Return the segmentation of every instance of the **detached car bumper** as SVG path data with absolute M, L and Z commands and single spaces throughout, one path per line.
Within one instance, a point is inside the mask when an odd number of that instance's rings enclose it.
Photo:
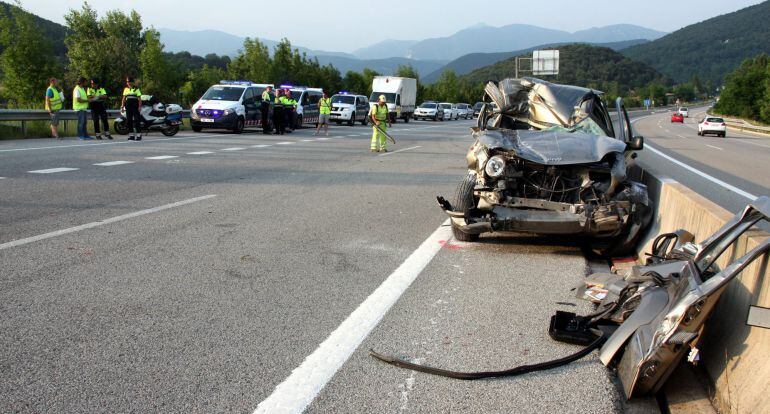
M 491 232 L 517 232 L 541 234 L 584 234 L 593 237 L 613 237 L 621 232 L 628 216 L 618 204 L 612 207 L 606 207 L 602 206 L 597 208 L 585 205 L 577 205 L 532 199 L 513 199 L 505 204 L 486 204 L 481 212 L 486 213 L 481 217 L 477 216 L 471 221 L 466 220 L 465 214 L 460 211 L 454 211 L 448 201 L 439 196 L 439 204 L 457 228 L 466 234 L 479 234 Z

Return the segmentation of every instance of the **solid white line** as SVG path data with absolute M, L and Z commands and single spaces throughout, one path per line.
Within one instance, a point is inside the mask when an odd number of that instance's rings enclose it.
M 237 151 L 244 150 L 247 148 L 241 147 L 233 147 L 229 148 L 222 149 L 219 151 Z
M 64 167 L 60 168 L 55 168 L 39 170 L 27 171 L 30 173 L 41 174 L 45 174 L 62 172 L 75 171 L 79 169 L 77 168 L 69 168 Z
M 719 150 L 723 150 L 723 148 L 717 147 L 712 145 L 706 144 L 706 146 Z
M 158 156 L 150 157 L 146 157 L 146 159 L 151 160 L 162 160 L 169 159 L 178 158 L 178 156 L 165 155 L 163 156 Z
M 295 143 L 290 141 L 284 141 L 286 142 L 281 142 L 274 144 L 277 145 L 290 145 Z
M 135 163 L 132 161 L 112 161 L 110 162 L 106 162 L 94 164 L 92 165 L 99 166 L 113 166 L 129 164 Z
M 421 146 L 413 146 L 415 147 L 411 147 L 394 151 L 389 152 L 377 155 L 381 157 L 383 156 L 386 156 L 397 153 L 414 149 L 419 148 L 421 148 Z
M 742 190 L 727 183 L 703 172 L 691 166 L 669 156 L 649 145 L 645 144 L 644 148 L 649 150 L 666 159 L 698 175 L 733 192 L 751 200 L 755 200 L 757 196 Z
M 216 195 L 206 195 L 156 207 L 127 214 L 95 222 L 43 234 L 0 244 L 0 250 L 16 247 L 42 240 L 76 232 L 117 222 L 173 208 L 216 197 Z
M 195 152 L 190 152 L 186 154 L 188 155 L 204 155 L 213 154 L 213 152 L 211 151 L 199 151 Z
M 265 144 L 259 144 L 257 145 L 252 145 L 251 148 L 264 148 L 272 146 L 273 145 Z
M 34 150 L 53 149 L 96 146 L 111 145 L 118 145 L 133 144 L 135 141 L 118 141 L 116 142 L 92 143 L 86 144 L 64 145 L 25 148 L 9 149 L 0 150 L 0 153 L 5 152 L 27 151 Z M 143 141 L 146 142 L 153 142 L 186 139 L 202 138 L 220 136 L 222 134 L 209 134 L 205 135 L 176 137 L 174 138 L 154 138 L 149 141 Z
M 346 361 L 433 258 L 443 248 L 441 243 L 451 239 L 451 229 L 447 221 L 429 237 L 363 302 L 358 306 L 300 366 L 293 370 L 289 377 L 276 387 L 272 394 L 259 404 L 254 413 L 301 413 L 313 400 L 326 384 Z

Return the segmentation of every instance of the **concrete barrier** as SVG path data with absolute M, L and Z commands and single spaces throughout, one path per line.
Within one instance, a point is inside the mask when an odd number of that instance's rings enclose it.
M 768 256 L 756 261 L 728 286 L 706 326 L 701 348 L 701 363 L 708 375 L 710 383 L 709 393 L 713 404 L 720 413 L 770 413 L 770 329 L 748 326 L 746 322 L 750 305 L 770 307 L 770 280 L 768 268 Z M 737 212 L 730 212 L 675 181 L 654 176 L 637 168 L 633 175 L 648 185 L 652 199 L 656 201 L 654 222 L 647 237 L 640 245 L 639 258 L 643 262 L 645 252 L 650 252 L 652 241 L 660 233 L 669 232 L 682 228 L 694 233 L 696 241 L 700 242 L 719 228 Z M 744 234 L 732 248 L 723 254 L 718 263 L 722 266 L 727 262 L 742 255 L 770 235 L 763 231 L 753 230 Z

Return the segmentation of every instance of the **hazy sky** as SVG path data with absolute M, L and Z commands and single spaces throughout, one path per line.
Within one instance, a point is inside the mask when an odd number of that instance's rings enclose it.
M 419 39 L 447 36 L 474 24 L 483 23 L 494 26 L 521 23 L 569 31 L 620 23 L 629 23 L 663 31 L 673 31 L 690 24 L 762 2 L 755 0 L 647 0 L 630 2 L 626 0 L 543 0 L 539 1 L 499 0 L 367 0 L 348 2 L 329 0 L 224 1 L 196 0 L 93 0 L 89 3 L 101 14 L 106 10 L 134 8 L 142 15 L 144 25 L 181 30 L 215 29 L 238 35 L 278 40 L 285 36 L 294 44 L 316 49 L 347 52 L 387 39 Z M 81 8 L 82 0 L 22 0 L 22 5 L 32 13 L 63 24 L 63 16 L 70 8 Z

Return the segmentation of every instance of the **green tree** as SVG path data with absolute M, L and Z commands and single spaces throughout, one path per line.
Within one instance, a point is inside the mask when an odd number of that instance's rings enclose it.
M 284 38 L 275 46 L 273 56 L 273 63 L 270 78 L 273 82 L 279 85 L 283 83 L 287 83 L 292 82 L 292 77 L 291 68 L 293 54 L 292 56 L 291 44 L 288 39 Z
M 226 77 L 226 71 L 217 67 L 210 67 L 206 64 L 199 70 L 195 70 L 190 72 L 186 81 L 181 89 L 182 99 L 181 104 L 185 106 L 189 106 L 196 102 L 205 92 L 210 86 L 217 83 Z
M 0 15 L 0 45 L 3 51 L 0 55 L 0 67 L 2 71 L 2 83 L 7 99 L 17 106 L 39 107 L 43 105 L 43 96 L 47 83 L 47 79 L 52 76 L 59 77 L 61 71 L 53 54 L 53 48 L 50 41 L 41 36 L 31 14 L 23 10 L 19 4 L 19 8 L 10 8 L 7 14 Z
M 765 91 L 762 86 L 766 85 L 768 77 L 768 67 L 770 63 L 770 57 L 764 53 L 752 59 L 747 59 L 734 72 L 727 76 L 726 82 L 719 101 L 716 106 L 716 111 L 725 115 L 737 116 L 749 119 L 760 119 L 762 106 L 765 101 Z
M 366 86 L 366 95 L 369 96 L 372 94 L 372 86 L 374 77 L 381 75 L 377 72 L 369 68 L 365 68 L 362 72 L 363 79 Z
M 144 42 L 143 28 L 140 15 L 133 10 L 129 15 L 119 11 L 109 11 L 101 20 L 95 11 L 86 1 L 80 10 L 70 10 L 64 17 L 70 32 L 65 39 L 69 63 L 67 77 L 71 82 L 81 76 L 100 78 L 107 89 L 121 90 L 125 76 L 137 76 L 141 73 L 140 64 L 140 55 Z
M 257 39 L 246 38 L 243 45 L 243 49 L 239 53 L 228 65 L 228 71 L 232 79 L 248 80 L 260 83 L 266 83 L 270 79 L 273 65 L 267 46 Z
M 140 53 L 140 64 L 142 79 L 143 92 L 153 94 L 163 101 L 171 101 L 175 100 L 179 88 L 184 80 L 184 78 L 179 76 L 177 71 L 173 70 L 170 63 L 163 51 L 164 46 L 160 40 L 160 33 L 154 29 L 150 29 L 144 32 L 144 46 Z
M 368 85 L 363 75 L 360 73 L 352 71 L 348 71 L 345 76 L 342 80 L 342 89 L 352 93 L 365 94 L 370 95 L 366 93 L 371 84 L 370 82 Z

